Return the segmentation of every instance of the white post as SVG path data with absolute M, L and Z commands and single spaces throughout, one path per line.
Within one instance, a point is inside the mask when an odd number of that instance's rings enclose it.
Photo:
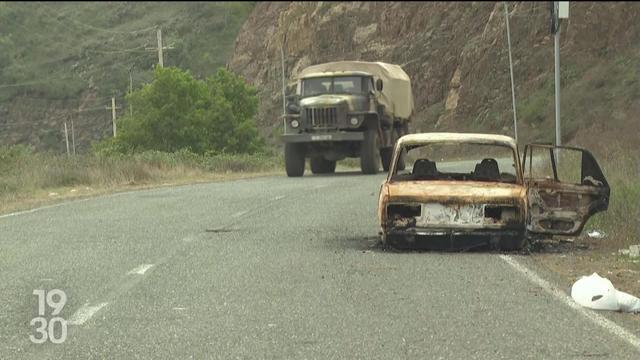
M 132 76 L 132 69 L 130 69 L 129 72 L 129 78 L 130 82 L 129 91 L 129 95 L 131 95 L 133 87 Z M 132 108 L 131 99 L 129 99 L 129 104 L 130 116 L 132 119 Z
M 115 97 L 112 97 L 111 105 L 112 115 L 113 133 L 113 137 L 116 137 L 117 133 L 116 118 L 116 114 Z
M 511 46 L 510 35 L 509 20 L 507 4 L 508 3 L 504 2 L 504 6 L 506 23 L 507 34 L 508 44 L 508 50 L 510 71 L 512 99 L 513 115 L 514 134 L 515 138 L 516 144 L 518 144 L 517 118 L 514 81 L 513 68 Z
M 67 156 L 70 156 L 69 137 L 68 139 L 68 130 L 66 121 L 65 120 L 64 125 L 65 140 L 66 146 Z
M 75 157 L 76 153 L 75 138 L 74 124 L 74 121 L 72 117 L 71 120 L 71 126 L 72 142 L 72 146 L 73 154 Z
M 158 48 L 157 46 L 158 52 L 158 58 L 159 64 L 162 69 L 163 65 L 163 55 L 162 36 L 161 29 L 158 29 L 157 32 L 157 36 Z

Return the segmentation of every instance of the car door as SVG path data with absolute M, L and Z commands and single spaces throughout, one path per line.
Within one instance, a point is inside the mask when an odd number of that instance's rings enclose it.
M 528 212 L 526 227 L 530 233 L 553 235 L 576 235 L 580 233 L 588 219 L 595 213 L 607 210 L 609 201 L 610 191 L 609 185 L 593 155 L 588 151 L 580 148 L 555 146 L 542 144 L 530 144 L 525 146 L 523 161 L 523 176 L 525 183 L 527 196 Z

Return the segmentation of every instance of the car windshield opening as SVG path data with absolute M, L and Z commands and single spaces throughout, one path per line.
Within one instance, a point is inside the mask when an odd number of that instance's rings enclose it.
M 399 171 L 397 165 L 391 178 L 394 181 L 444 180 L 453 181 L 475 181 L 513 183 L 518 182 L 516 159 L 513 149 L 507 146 L 488 144 L 458 143 L 416 145 L 404 148 L 406 168 Z

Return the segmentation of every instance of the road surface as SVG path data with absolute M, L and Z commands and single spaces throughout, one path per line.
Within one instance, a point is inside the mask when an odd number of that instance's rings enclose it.
M 350 359 L 640 359 L 639 329 L 620 327 L 603 315 L 593 316 L 568 304 L 564 289 L 557 290 L 526 256 L 491 253 L 446 253 L 390 252 L 377 247 L 376 196 L 384 175 L 366 176 L 355 173 L 340 173 L 333 176 L 273 177 L 130 192 L 70 203 L 0 218 L 0 359 L 181 359 L 185 358 Z M 28 337 L 36 334 L 36 325 L 29 323 L 40 312 L 35 290 L 62 289 L 68 298 L 59 316 L 69 322 L 67 337 L 62 343 L 33 344 Z M 52 319 L 51 309 L 46 307 L 45 319 Z

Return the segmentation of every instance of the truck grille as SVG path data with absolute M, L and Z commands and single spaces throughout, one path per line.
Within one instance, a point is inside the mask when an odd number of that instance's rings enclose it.
M 313 128 L 333 128 L 337 127 L 337 108 L 306 108 L 306 118 L 309 125 Z

